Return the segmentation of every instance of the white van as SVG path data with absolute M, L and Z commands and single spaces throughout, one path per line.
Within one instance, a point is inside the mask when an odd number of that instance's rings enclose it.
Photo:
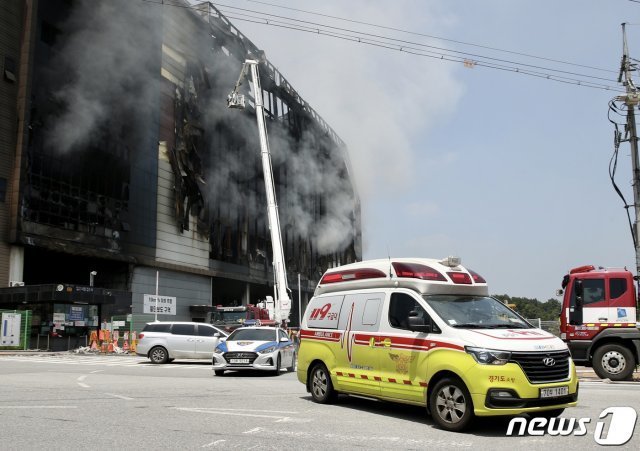
M 139 335 L 136 350 L 137 355 L 148 357 L 152 363 L 161 364 L 177 359 L 211 359 L 215 349 L 222 339 L 226 338 L 228 334 L 221 329 L 209 324 L 196 322 L 152 322 L 145 325 Z
M 297 372 L 298 377 L 318 404 L 332 402 L 338 393 L 353 394 L 427 407 L 436 423 L 444 429 L 458 431 L 465 429 L 475 416 L 514 415 L 525 413 L 545 417 L 558 416 L 565 408 L 577 405 L 578 383 L 575 368 L 566 344 L 552 334 L 536 328 L 501 302 L 489 296 L 486 282 L 480 275 L 460 265 L 459 259 L 451 257 L 444 259 L 395 259 L 366 261 L 331 269 L 323 275 L 307 308 L 301 325 Z

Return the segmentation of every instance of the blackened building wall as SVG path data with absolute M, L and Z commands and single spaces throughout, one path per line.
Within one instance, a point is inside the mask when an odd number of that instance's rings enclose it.
M 236 82 L 244 59 L 261 57 L 260 50 L 210 4 L 181 8 L 140 1 L 11 0 L 3 3 L 2 14 L 13 26 L 1 28 L 0 49 L 14 58 L 20 70 L 14 83 L 5 81 L 0 89 L 0 140 L 0 188 L 5 177 L 9 201 L 0 205 L 0 218 L 4 218 L 0 276 L 8 283 L 10 273 L 21 277 L 27 285 L 60 282 L 85 285 L 93 269 L 97 286 L 132 292 L 131 304 L 118 309 L 142 314 L 142 296 L 154 292 L 155 274 L 159 274 L 159 294 L 176 297 L 179 308 L 171 319 L 195 318 L 188 306 L 255 302 L 272 293 L 271 253 L 258 136 L 248 82 L 242 86 L 250 101 L 246 111 L 226 109 L 226 97 Z M 361 259 L 359 202 L 350 179 L 346 147 L 328 124 L 299 96 L 287 80 L 265 59 L 260 66 L 285 252 L 291 289 L 297 290 L 297 275 L 301 274 L 303 297 L 307 298 L 325 268 Z

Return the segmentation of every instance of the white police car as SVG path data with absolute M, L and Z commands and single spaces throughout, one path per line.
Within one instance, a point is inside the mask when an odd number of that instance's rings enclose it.
M 212 361 L 213 369 L 216 375 L 221 376 L 227 370 L 261 370 L 272 371 L 276 375 L 280 374 L 281 368 L 285 368 L 289 371 L 294 371 L 296 358 L 295 353 L 295 344 L 284 330 L 276 327 L 261 326 L 242 327 L 235 330 L 222 342 L 215 349 Z

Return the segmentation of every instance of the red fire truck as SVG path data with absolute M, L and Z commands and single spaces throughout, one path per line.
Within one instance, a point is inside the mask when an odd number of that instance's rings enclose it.
M 617 381 L 629 379 L 640 361 L 640 325 L 637 321 L 637 300 L 633 274 L 626 269 L 602 268 L 589 265 L 572 269 L 563 279 L 562 288 L 558 294 L 564 294 L 560 319 L 561 338 L 566 341 L 575 362 L 592 367 L 599 377 Z
M 276 325 L 273 319 L 273 315 L 268 306 L 261 304 L 259 305 L 225 306 L 215 306 L 212 312 L 211 319 L 212 324 L 223 328 L 228 331 L 231 331 L 238 327 L 245 325 Z

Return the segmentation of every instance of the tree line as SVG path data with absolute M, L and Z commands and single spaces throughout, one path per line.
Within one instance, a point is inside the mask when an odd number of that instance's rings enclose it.
M 555 299 L 550 298 L 545 302 L 540 302 L 537 298 L 515 297 L 511 297 L 505 294 L 503 295 L 494 295 L 492 296 L 506 304 L 511 304 L 512 308 L 522 316 L 525 318 L 532 319 L 539 318 L 543 321 L 557 321 L 561 311 L 561 302 Z

